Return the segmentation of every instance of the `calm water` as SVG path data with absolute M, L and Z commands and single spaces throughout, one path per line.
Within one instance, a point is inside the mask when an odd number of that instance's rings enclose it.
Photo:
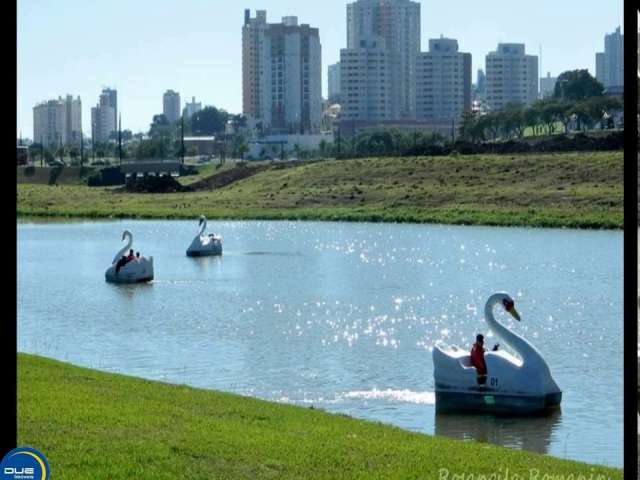
M 98 369 L 314 407 L 393 424 L 420 432 L 481 441 L 589 462 L 623 467 L 623 234 L 618 232 L 407 225 L 294 222 L 209 222 L 209 230 L 224 236 L 224 257 L 191 259 L 184 254 L 197 229 L 197 222 L 159 221 L 126 221 L 122 222 L 20 223 L 18 229 L 18 349 Z M 534 343 L 545 356 L 563 393 L 562 413 L 548 418 L 504 419 L 481 416 L 435 416 L 431 347 L 438 338 L 469 347 L 477 332 L 487 333 L 482 311 L 487 297 L 498 289 L 510 292 L 524 321 L 517 325 L 500 312 L 497 317 Z M 120 286 L 104 283 L 104 272 L 118 248 L 125 227 L 134 232 L 134 249 L 155 258 L 155 281 L 148 285 Z

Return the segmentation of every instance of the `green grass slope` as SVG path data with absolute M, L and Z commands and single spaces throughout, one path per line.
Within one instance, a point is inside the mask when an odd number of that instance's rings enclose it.
M 594 466 L 473 442 L 464 442 L 408 432 L 397 428 L 299 407 L 272 403 L 234 395 L 165 384 L 85 369 L 22 353 L 18 357 L 18 443 L 40 449 L 50 461 L 52 478 L 65 479 L 207 479 L 225 478 L 242 479 L 272 478 L 293 479 L 309 478 L 340 479 L 364 478 L 437 479 L 447 470 L 451 479 L 454 474 L 479 475 L 517 473 L 528 479 L 533 468 L 541 475 L 588 476 L 616 479 L 624 478 L 621 470 Z
M 18 215 L 155 218 L 194 218 L 201 214 L 214 218 L 300 219 L 409 222 L 591 228 L 623 228 L 623 152 L 582 153 L 385 158 L 322 161 L 279 168 L 275 166 L 223 187 L 176 194 L 130 194 L 104 189 L 75 186 L 18 185 Z

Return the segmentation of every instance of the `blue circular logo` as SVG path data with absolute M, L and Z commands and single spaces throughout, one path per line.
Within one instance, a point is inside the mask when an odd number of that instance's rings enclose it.
M 0 480 L 49 480 L 50 476 L 50 467 L 44 455 L 37 450 L 29 447 L 22 447 L 11 450 L 7 453 L 0 464 Z

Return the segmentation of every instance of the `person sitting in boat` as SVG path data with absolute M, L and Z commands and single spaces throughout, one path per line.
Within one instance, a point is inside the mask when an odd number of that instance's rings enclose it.
M 129 254 L 126 259 L 127 262 L 129 262 L 135 259 L 137 257 L 135 257 L 133 249 L 130 249 Z
M 140 259 L 140 252 L 136 252 L 136 260 L 139 261 Z
M 118 274 L 120 269 L 127 263 L 127 257 L 126 257 L 123 255 L 118 261 L 116 265 L 116 274 Z
M 476 342 L 473 344 L 470 355 L 471 357 L 471 364 L 476 368 L 477 372 L 477 378 L 478 384 L 483 385 L 486 383 L 487 369 L 484 357 L 484 337 L 482 334 L 478 334 L 476 338 Z
M 472 365 L 476 368 L 478 377 L 478 383 L 482 385 L 486 382 L 487 369 L 484 357 L 484 352 L 486 351 L 484 348 L 484 337 L 482 334 L 478 334 L 476 338 L 476 343 L 473 344 L 471 352 L 471 361 Z M 499 343 L 496 343 L 491 351 L 498 351 L 499 347 Z

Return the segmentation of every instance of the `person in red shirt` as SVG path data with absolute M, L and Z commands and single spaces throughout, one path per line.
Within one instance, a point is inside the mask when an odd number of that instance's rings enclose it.
M 482 385 L 486 383 L 487 369 L 484 357 L 484 336 L 481 334 L 477 334 L 476 341 L 473 345 L 471 351 L 471 361 L 472 365 L 476 368 L 477 372 L 477 376 L 478 384 Z
M 127 262 L 134 260 L 137 257 L 135 257 L 133 249 L 130 249 L 130 251 L 128 257 L 126 258 Z

